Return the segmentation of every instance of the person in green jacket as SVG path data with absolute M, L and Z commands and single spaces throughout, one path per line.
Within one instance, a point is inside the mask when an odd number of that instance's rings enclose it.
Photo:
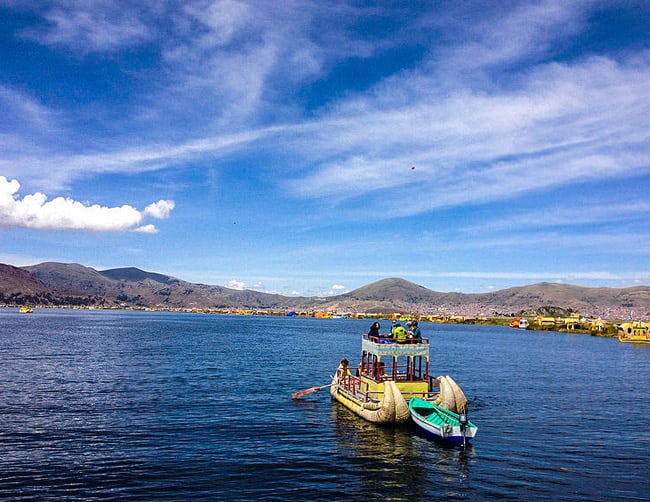
M 393 331 L 393 337 L 395 341 L 399 343 L 403 343 L 406 342 L 407 333 L 406 332 L 405 328 L 398 323 Z

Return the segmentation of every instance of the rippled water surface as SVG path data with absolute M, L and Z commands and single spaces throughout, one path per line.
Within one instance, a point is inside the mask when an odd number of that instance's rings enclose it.
M 411 427 L 378 427 L 364 421 L 330 400 L 326 389 L 292 402 L 291 392 L 327 383 L 341 356 L 353 361 L 360 356 L 360 333 L 367 330 L 370 321 L 132 312 L 38 310 L 28 316 L 5 308 L 0 314 L 0 500 L 377 500 L 486 499 L 637 500 L 650 498 L 650 409 L 648 394 L 650 348 L 582 335 L 530 332 L 492 327 L 422 324 L 423 335 L 432 339 L 432 366 L 437 374 L 450 374 L 460 383 L 469 398 L 471 419 L 479 426 L 478 436 L 468 450 L 445 448 L 419 434 Z

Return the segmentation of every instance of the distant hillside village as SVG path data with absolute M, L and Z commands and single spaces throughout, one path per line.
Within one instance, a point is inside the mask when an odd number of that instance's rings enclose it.
M 650 319 L 650 287 L 644 286 L 629 288 L 591 288 L 552 283 L 542 283 L 479 294 L 451 293 L 436 292 L 399 278 L 383 279 L 344 294 L 328 297 L 291 297 L 248 290 L 237 290 L 224 287 L 190 283 L 167 275 L 143 271 L 134 267 L 99 271 L 82 265 L 49 262 L 27 267 L 0 264 L 0 306 L 17 308 L 23 305 L 33 308 L 63 307 L 99 309 L 126 309 L 257 315 L 290 315 L 326 318 L 416 319 L 434 322 L 510 324 L 513 319 L 524 318 L 531 329 L 546 329 L 606 333 L 622 321 L 644 321 Z
M 511 315 L 466 315 L 452 314 L 422 315 L 415 313 L 362 313 L 314 311 L 277 310 L 259 309 L 255 310 L 237 309 L 232 308 L 228 309 L 172 308 L 159 306 L 155 307 L 137 307 L 124 305 L 108 307 L 84 306 L 38 306 L 32 307 L 24 305 L 0 304 L 0 308 L 17 309 L 24 313 L 32 313 L 36 310 L 42 309 L 65 308 L 81 310 L 127 310 L 153 312 L 177 312 L 184 313 L 259 316 L 305 317 L 319 319 L 364 319 L 406 322 L 413 320 L 421 322 L 456 324 L 477 324 L 507 326 L 535 330 L 581 333 L 587 333 L 598 336 L 616 336 L 621 319 L 588 318 L 576 313 L 563 317 L 556 317 L 545 315 L 517 316 Z

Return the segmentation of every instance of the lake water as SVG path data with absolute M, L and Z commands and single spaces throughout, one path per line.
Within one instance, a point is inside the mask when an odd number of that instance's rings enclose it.
M 636 346 L 596 337 L 483 326 L 420 324 L 424 335 L 432 340 L 431 364 L 435 374 L 450 374 L 463 388 L 470 402 L 470 417 L 479 427 L 478 436 L 467 450 L 444 447 L 418 434 L 412 426 L 380 427 L 369 424 L 330 399 L 327 389 L 293 402 L 291 392 L 327 383 L 342 356 L 354 362 L 360 355 L 360 335 L 372 321 L 134 312 L 39 310 L 29 315 L 0 309 L 0 500 L 424 500 L 547 499 L 570 500 L 641 500 L 650 498 L 650 405 L 648 401 L 650 346 Z

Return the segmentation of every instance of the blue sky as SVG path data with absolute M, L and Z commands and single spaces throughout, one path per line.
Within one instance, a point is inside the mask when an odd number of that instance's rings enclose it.
M 186 0 L 182 1 L 59 0 L 36 2 L 0 1 L 0 262 L 21 266 L 47 261 L 74 262 L 100 269 L 133 266 L 194 282 L 309 296 L 341 293 L 386 277 L 401 277 L 437 291 L 481 292 L 548 280 L 580 285 L 618 287 L 650 284 L 650 3 L 643 1 L 471 1 L 399 2 Z

